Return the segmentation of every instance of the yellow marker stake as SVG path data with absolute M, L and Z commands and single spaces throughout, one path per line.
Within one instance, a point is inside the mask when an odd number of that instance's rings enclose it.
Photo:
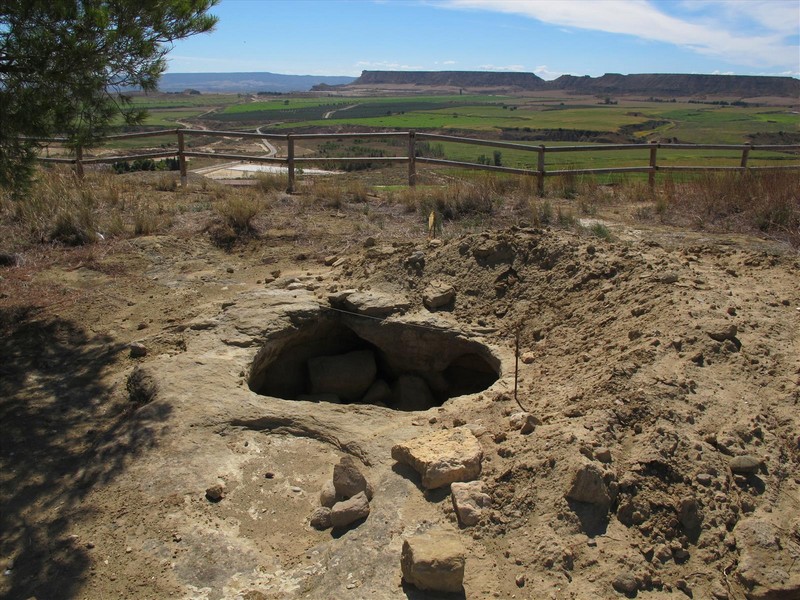
M 434 238 L 435 236 L 435 228 L 434 230 L 435 222 L 435 215 L 434 211 L 431 211 L 428 221 L 429 231 L 429 238 Z

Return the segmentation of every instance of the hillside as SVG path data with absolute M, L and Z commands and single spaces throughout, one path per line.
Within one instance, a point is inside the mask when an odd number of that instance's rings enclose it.
M 680 74 L 606 74 L 600 77 L 564 75 L 552 81 L 546 81 L 531 73 L 514 73 L 455 71 L 430 72 L 424 71 L 364 71 L 359 78 L 340 89 L 363 88 L 372 86 L 413 85 L 423 87 L 494 88 L 540 91 L 556 90 L 586 94 L 644 94 L 658 96 L 702 96 L 706 95 L 740 97 L 776 96 L 787 97 L 800 97 L 800 80 L 788 77 Z

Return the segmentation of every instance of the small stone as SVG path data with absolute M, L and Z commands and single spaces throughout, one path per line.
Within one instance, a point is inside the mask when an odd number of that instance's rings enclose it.
M 206 489 L 205 495 L 208 500 L 215 503 L 220 501 L 224 498 L 226 494 L 226 490 L 224 484 L 215 484 Z
M 322 507 L 332 508 L 337 501 L 344 499 L 345 498 L 337 498 L 335 486 L 332 480 L 329 480 L 324 483 L 320 493 L 320 503 Z
M 524 574 L 520 574 L 522 575 L 517 576 L 515 580 L 515 584 L 520 588 L 524 587 L 526 582 L 526 578 Z
M 729 467 L 734 474 L 740 474 L 744 475 L 757 473 L 761 467 L 762 461 L 751 455 L 735 456 L 729 460 Z
M 594 457 L 601 462 L 606 464 L 612 462 L 612 456 L 610 450 L 606 447 L 597 447 L 594 452 Z
M 324 258 L 324 264 L 327 266 L 332 266 L 336 261 L 338 257 L 335 255 L 331 255 Z
M 315 509 L 312 513 L 310 519 L 310 525 L 316 529 L 321 530 L 325 530 L 332 527 L 332 517 L 331 519 L 332 511 L 330 507 L 322 506 Z
M 129 346 L 129 352 L 131 358 L 139 358 L 143 357 L 147 355 L 147 349 L 142 343 L 138 342 L 132 342 Z
M 525 364 L 531 364 L 535 361 L 535 356 L 533 352 L 525 352 L 520 356 L 520 360 Z
M 678 282 L 678 275 L 673 272 L 666 272 L 662 274 L 658 278 L 661 283 L 670 284 Z
M 333 483 L 335 490 L 337 496 L 347 499 L 352 497 L 361 492 L 365 493 L 368 500 L 372 499 L 373 492 L 372 487 L 360 470 L 355 460 L 352 456 L 347 455 L 341 458 L 338 464 L 334 466 L 333 477 Z
M 91 549 L 95 548 L 95 544 L 94 543 L 90 541 L 85 544 L 85 546 L 87 549 Z
M 489 496 L 483 492 L 483 481 L 473 481 L 471 482 L 455 482 L 451 484 L 452 503 L 460 523 L 465 526 L 471 526 L 477 524 L 480 520 L 484 508 L 488 508 L 491 504 L 491 500 Z
M 457 593 L 462 591 L 465 565 L 465 550 L 457 535 L 450 532 L 429 532 L 404 539 L 401 556 L 401 567 L 403 579 L 421 590 L 425 590 Z
M 450 285 L 440 282 L 432 282 L 426 289 L 423 295 L 423 302 L 426 308 L 432 311 L 449 305 L 454 302 L 456 295 L 454 287 Z
M 578 468 L 573 477 L 570 489 L 566 492 L 566 497 L 576 501 L 589 503 L 608 507 L 611 502 L 609 491 L 604 480 L 604 472 L 594 463 L 587 463 Z
M 707 335 L 717 342 L 724 342 L 725 340 L 738 341 L 736 337 L 738 330 L 737 326 L 733 324 L 728 325 L 724 325 L 711 329 L 706 330 Z
M 520 433 L 523 435 L 527 435 L 531 433 L 535 430 L 536 426 L 542 422 L 536 417 L 534 415 L 528 414 L 525 419 L 524 423 L 520 429 Z
M 630 573 L 621 573 L 616 576 L 612 582 L 612 585 L 615 590 L 621 593 L 630 594 L 638 590 L 639 584 L 635 576 Z
M 697 482 L 704 486 L 708 486 L 712 484 L 713 478 L 710 474 L 704 473 L 699 473 L 696 477 Z
M 348 500 L 346 500 L 336 503 L 331 510 L 331 523 L 334 528 L 342 528 L 368 516 L 370 512 L 369 500 L 364 492 L 360 492 Z
M 677 509 L 679 521 L 684 528 L 689 531 L 695 531 L 699 529 L 702 522 L 703 516 L 700 510 L 699 504 L 695 498 L 685 497 L 679 501 Z
M 665 563 L 673 558 L 672 551 L 666 544 L 660 544 L 656 549 L 654 553 L 654 557 L 662 563 Z

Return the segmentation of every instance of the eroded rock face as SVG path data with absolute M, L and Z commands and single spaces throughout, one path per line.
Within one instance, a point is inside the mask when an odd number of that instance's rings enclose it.
M 483 452 L 479 443 L 469 428 L 462 427 L 441 431 L 420 437 L 395 445 L 390 453 L 396 461 L 409 465 L 421 475 L 423 488 L 434 489 L 458 481 L 471 481 L 480 475 Z
M 753 517 L 740 521 L 733 531 L 737 546 L 740 550 L 740 557 L 736 574 L 744 586 L 748 600 L 792 600 L 800 597 L 800 573 L 796 568 L 796 559 L 788 549 L 792 546 L 783 539 L 781 531 L 771 523 L 765 520 Z
M 460 592 L 463 587 L 465 560 L 465 550 L 457 535 L 450 532 L 430 532 L 411 537 L 404 540 L 401 557 L 401 567 L 403 579 L 421 590 L 448 592 Z

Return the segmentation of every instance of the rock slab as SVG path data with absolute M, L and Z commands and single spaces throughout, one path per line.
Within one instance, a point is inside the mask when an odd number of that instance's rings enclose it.
M 457 535 L 449 532 L 431 532 L 413 536 L 404 540 L 401 556 L 401 567 L 403 580 L 421 590 L 445 592 L 461 592 L 463 588 L 465 561 L 465 550 Z
M 410 466 L 421 475 L 423 488 L 433 489 L 456 482 L 474 480 L 480 475 L 483 452 L 477 439 L 469 428 L 458 427 L 419 437 L 396 445 L 392 449 L 392 459 Z

